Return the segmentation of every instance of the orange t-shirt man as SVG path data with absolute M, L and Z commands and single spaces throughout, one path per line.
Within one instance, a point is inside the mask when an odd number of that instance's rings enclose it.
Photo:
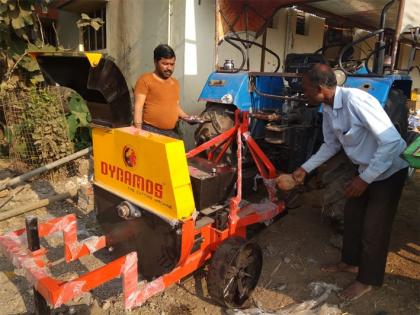
M 135 95 L 144 95 L 146 96 L 143 108 L 143 125 L 146 124 L 153 126 L 157 128 L 167 130 L 175 128 L 179 115 L 179 100 L 180 90 L 178 81 L 171 77 L 165 80 L 154 73 L 144 73 L 137 81 L 135 88 Z
M 154 57 L 155 71 L 151 73 L 145 73 L 138 79 L 135 88 L 134 125 L 137 129 L 142 129 L 166 135 L 171 137 L 180 138 L 174 129 L 179 118 L 188 120 L 189 116 L 182 110 L 179 104 L 180 92 L 179 84 L 177 80 L 171 77 L 174 70 L 176 58 L 173 49 L 167 45 L 158 45 L 154 51 Z

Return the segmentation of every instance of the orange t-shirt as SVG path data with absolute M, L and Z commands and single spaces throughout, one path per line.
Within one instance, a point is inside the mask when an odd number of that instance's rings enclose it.
M 153 73 L 144 73 L 137 81 L 135 88 L 135 95 L 140 94 L 146 95 L 145 103 L 143 109 L 143 122 L 145 123 L 161 129 L 174 129 L 179 116 L 179 101 L 180 89 L 178 81 L 171 77 L 165 80 L 160 78 Z

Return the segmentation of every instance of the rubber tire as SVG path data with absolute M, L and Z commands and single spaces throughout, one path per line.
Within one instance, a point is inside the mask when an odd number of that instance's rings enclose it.
M 233 127 L 234 125 L 234 115 L 227 112 L 229 111 L 234 112 L 236 108 L 235 106 L 227 104 L 207 103 L 206 108 L 199 116 L 206 120 L 211 120 L 211 122 L 206 122 L 198 126 L 194 134 L 195 143 L 197 147 L 198 146 L 203 143 L 208 141 Z M 234 164 L 235 158 L 235 146 L 233 143 L 230 148 L 228 148 L 222 160 L 230 165 Z
M 389 92 L 386 104 L 384 109 L 388 115 L 398 131 L 401 135 L 404 140 L 406 140 L 408 132 L 408 109 L 406 105 L 407 97 L 401 89 L 391 88 Z
M 223 307 L 230 308 L 239 308 L 246 307 L 248 304 L 250 295 L 251 295 L 257 284 L 262 270 L 262 251 L 258 244 L 254 242 L 250 242 L 238 237 L 231 237 L 222 243 L 217 249 L 210 263 L 207 278 L 207 286 L 208 292 L 212 299 Z M 251 246 L 256 256 L 257 265 L 249 290 L 244 298 L 238 300 L 232 299 L 224 296 L 224 290 L 227 285 L 227 281 L 232 278 L 232 273 L 235 272 L 235 264 L 240 252 L 248 246 Z

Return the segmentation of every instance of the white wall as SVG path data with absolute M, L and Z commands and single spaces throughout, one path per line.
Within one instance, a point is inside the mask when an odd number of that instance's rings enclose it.
M 153 53 L 153 49 L 159 44 L 168 42 L 168 0 L 158 0 L 154 1 L 146 0 L 110 0 L 107 4 L 107 51 L 115 60 L 127 79 L 129 86 L 133 87 L 139 75 L 144 72 L 154 70 Z
M 291 52 L 306 53 L 312 53 L 321 48 L 323 44 L 324 30 L 324 19 L 313 15 L 306 15 L 308 26 L 308 35 L 300 35 L 296 34 L 295 30 L 296 26 L 296 13 L 292 9 L 291 20 L 291 30 L 290 34 L 292 35 L 290 43 Z

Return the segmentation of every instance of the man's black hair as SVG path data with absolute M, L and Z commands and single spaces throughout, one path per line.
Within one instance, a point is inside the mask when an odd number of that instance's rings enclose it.
M 310 70 L 305 73 L 305 75 L 309 80 L 311 83 L 312 87 L 324 86 L 328 88 L 333 88 L 337 86 L 337 82 L 336 77 L 332 69 L 328 65 L 324 64 L 315 64 Z
M 176 58 L 174 50 L 168 45 L 166 44 L 159 44 L 154 50 L 154 60 L 157 61 L 158 61 L 163 58 L 167 59 Z

